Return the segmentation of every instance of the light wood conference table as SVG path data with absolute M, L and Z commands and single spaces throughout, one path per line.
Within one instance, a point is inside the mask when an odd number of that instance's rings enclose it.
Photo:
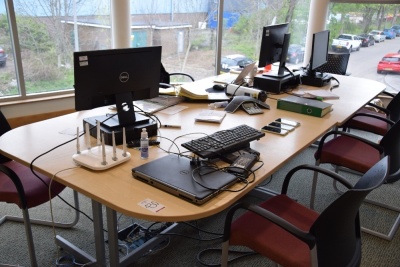
M 268 133 L 260 140 L 251 142 L 251 147 L 261 153 L 261 159 L 265 164 L 256 173 L 256 180 L 242 191 L 236 193 L 224 191 L 203 205 L 194 205 L 133 178 L 131 172 L 132 168 L 168 154 L 155 146 L 149 149 L 149 160 L 140 159 L 140 151 L 133 149 L 128 149 L 132 156 L 129 161 L 105 171 L 93 171 L 83 167 L 77 168 L 71 156 L 76 152 L 76 141 L 70 142 L 38 158 L 34 163 L 34 168 L 51 177 L 56 173 L 55 180 L 90 198 L 97 213 L 96 217 L 100 221 L 99 204 L 107 207 L 107 222 L 111 265 L 120 265 L 116 240 L 116 212 L 132 217 L 153 221 L 176 222 L 194 220 L 211 216 L 227 208 L 247 194 L 301 151 L 309 146 L 323 134 L 336 126 L 342 124 L 354 113 L 385 89 L 385 85 L 376 81 L 348 76 L 335 76 L 340 82 L 340 86 L 332 91 L 341 98 L 327 101 L 333 104 L 333 111 L 320 118 L 276 109 L 276 99 L 286 95 L 270 95 L 266 102 L 272 108 L 259 115 L 249 115 L 241 109 L 232 114 L 227 114 L 221 124 L 205 122 L 195 122 L 194 118 L 201 110 L 209 108 L 207 102 L 198 103 L 186 102 L 180 104 L 189 108 L 173 115 L 164 114 L 160 112 L 156 114 L 162 124 L 180 124 L 182 129 L 170 128 L 160 128 L 158 135 L 165 138 L 159 138 L 161 148 L 175 152 L 187 151 L 180 144 L 199 137 L 242 124 L 246 124 L 258 129 L 278 118 L 285 118 L 300 122 L 301 126 L 284 137 Z M 106 107 L 92 110 L 77 112 L 13 129 L 0 137 L 0 149 L 1 153 L 28 166 L 34 158 L 75 137 L 70 134 L 75 133 L 78 126 L 82 129 L 82 118 L 100 115 L 111 111 Z M 160 212 L 155 213 L 137 204 L 146 199 L 151 199 L 165 206 Z M 104 245 L 98 244 L 96 251 L 96 259 L 99 266 L 105 266 L 104 256 L 98 255 L 104 252 Z M 96 221 L 95 228 L 96 242 L 104 242 L 102 235 L 102 222 Z M 237 184 L 231 189 L 239 189 L 243 185 Z M 83 135 L 80 140 L 82 147 L 85 141 Z M 175 140 L 176 146 L 165 139 Z M 91 142 L 94 147 L 96 141 L 92 139 Z

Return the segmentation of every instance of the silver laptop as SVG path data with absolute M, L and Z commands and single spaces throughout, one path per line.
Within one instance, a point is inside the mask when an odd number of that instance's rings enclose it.
M 221 171 L 216 170 L 210 167 L 205 166 L 198 169 L 202 175 L 196 170 L 197 166 L 190 164 L 190 159 L 176 155 L 168 155 L 134 168 L 132 170 L 133 177 L 190 202 L 197 204 L 202 204 L 213 198 L 213 197 L 238 181 L 238 179 L 235 175 Z
M 245 66 L 241 72 L 236 76 L 237 75 L 230 75 L 223 77 L 217 77 L 214 81 L 215 83 L 230 84 L 242 85 L 244 82 L 245 77 L 253 70 L 256 63 L 256 61 Z

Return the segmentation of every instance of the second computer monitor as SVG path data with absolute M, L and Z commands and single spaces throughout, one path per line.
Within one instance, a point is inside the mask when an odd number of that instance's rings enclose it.
M 312 45 L 311 56 L 308 71 L 308 75 L 315 76 L 321 75 L 318 72 L 318 68 L 327 63 L 328 58 L 329 36 L 330 32 L 329 30 L 325 30 L 323 31 L 317 32 L 313 34 L 313 38 Z
M 285 71 L 285 67 L 286 61 L 290 38 L 290 34 L 288 33 L 289 27 L 288 23 L 283 24 L 279 24 L 266 26 L 263 29 L 263 33 L 261 43 L 259 61 L 259 66 L 261 68 L 274 63 L 279 62 L 279 67 L 277 72 L 273 72 L 273 71 L 264 74 L 268 76 L 279 77 L 284 77 L 290 74 Z

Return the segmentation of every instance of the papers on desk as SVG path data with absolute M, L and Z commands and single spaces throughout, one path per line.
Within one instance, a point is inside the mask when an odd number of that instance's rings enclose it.
M 332 99 L 339 99 L 339 96 L 327 90 L 321 89 L 317 89 L 319 90 L 297 90 L 292 92 L 294 95 L 305 98 L 313 98 Z
M 133 102 L 134 105 L 145 112 L 150 113 L 152 114 L 156 112 L 181 103 L 184 99 L 183 97 L 179 97 L 166 95 L 161 95 L 159 96 L 151 99 L 139 100 Z M 114 104 L 113 106 L 109 106 L 111 110 L 116 110 L 116 108 Z
M 201 110 L 199 114 L 195 116 L 195 121 L 201 121 L 208 122 L 221 123 L 225 116 L 226 116 L 226 112 L 224 111 L 213 110 L 207 109 L 203 109 L 205 110 Z
M 214 101 L 221 100 L 228 100 L 231 98 L 224 93 L 226 92 L 209 92 L 211 88 L 212 89 L 213 84 L 212 82 L 205 80 L 207 81 L 198 81 L 191 83 L 187 83 L 181 86 L 179 93 L 179 97 L 180 96 L 193 100 L 216 100 Z

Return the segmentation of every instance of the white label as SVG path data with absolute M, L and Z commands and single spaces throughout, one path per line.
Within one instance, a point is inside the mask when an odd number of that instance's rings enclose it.
M 138 203 L 138 205 L 143 207 L 155 213 L 159 212 L 165 208 L 165 206 L 161 204 L 156 201 L 150 199 L 146 199 Z

